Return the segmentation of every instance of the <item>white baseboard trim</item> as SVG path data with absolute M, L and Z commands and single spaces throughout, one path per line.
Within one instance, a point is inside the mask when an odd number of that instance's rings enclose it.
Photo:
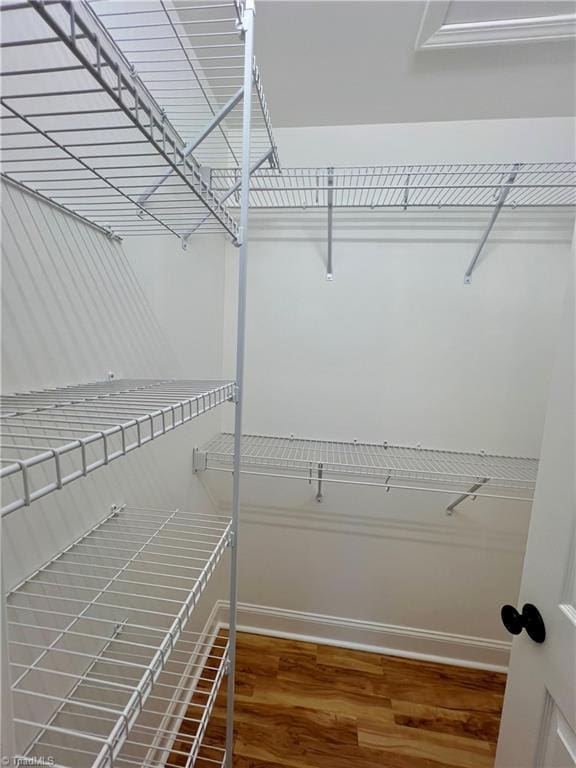
M 227 623 L 222 620 L 225 618 L 225 613 L 228 609 L 228 602 L 223 600 L 217 600 L 214 605 L 208 617 L 200 634 L 200 643 L 212 645 L 214 642 L 218 633 Z
M 426 630 L 282 609 L 239 602 L 237 620 L 239 631 L 361 650 L 383 654 L 499 672 L 507 672 L 510 649 L 510 642 Z M 216 605 L 219 626 L 226 626 L 228 617 L 228 602 L 221 600 Z

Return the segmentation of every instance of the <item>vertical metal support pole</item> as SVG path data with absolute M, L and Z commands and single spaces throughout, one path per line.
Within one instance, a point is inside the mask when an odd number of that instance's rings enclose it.
M 250 139 L 251 121 L 255 0 L 246 0 L 243 13 L 244 46 L 243 128 L 240 209 L 238 285 L 236 373 L 237 395 L 235 409 L 235 419 L 233 475 L 232 521 L 231 526 L 233 545 L 230 552 L 230 599 L 229 622 L 229 652 L 230 670 L 227 682 L 226 751 L 226 767 L 233 768 L 234 730 L 234 705 L 236 650 L 238 536 L 240 505 L 240 480 L 243 394 L 244 380 L 246 311 L 247 267 L 247 243 L 250 188 Z
M 327 195 L 328 217 L 328 242 L 327 265 L 327 280 L 333 280 L 333 260 L 332 256 L 333 234 L 333 196 L 334 174 L 334 168 L 329 166 L 328 170 L 327 187 L 328 185 Z

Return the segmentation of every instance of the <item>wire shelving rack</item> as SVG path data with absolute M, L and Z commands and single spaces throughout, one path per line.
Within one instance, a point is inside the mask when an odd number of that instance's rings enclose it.
M 251 206 L 256 209 L 303 209 L 326 208 L 330 205 L 335 208 L 395 208 L 405 210 L 417 208 L 493 207 L 511 173 L 515 173 L 512 188 L 503 205 L 509 208 L 528 207 L 576 207 L 576 161 L 542 163 L 444 164 L 352 167 L 259 169 L 252 175 L 251 192 Z M 227 169 L 213 169 L 212 174 L 212 188 L 217 192 L 227 189 L 234 179 L 233 172 Z
M 70 212 L 109 236 L 173 234 L 185 240 L 195 231 L 225 233 L 239 248 L 238 351 L 236 381 L 119 380 L 10 395 L 1 400 L 3 518 L 228 401 L 235 404 L 235 429 L 239 441 L 241 432 L 249 173 L 264 164 L 279 165 L 260 76 L 254 60 L 254 0 L 111 2 L 76 0 L 8 0 L 0 5 L 2 24 L 2 92 L 0 109 L 4 178 Z M 2 698 L 17 715 L 3 719 L 2 760 L 48 758 L 67 768 L 192 765 L 232 767 L 236 619 L 237 535 L 240 487 L 238 471 L 233 482 L 233 510 L 229 519 L 155 510 L 119 509 L 12 591 L 2 609 L 11 616 L 12 686 L 5 700 L 6 675 L 2 676 Z M 228 544 L 230 548 L 228 638 L 224 644 L 198 634 L 189 626 L 192 610 Z M 201 742 L 216 694 L 225 674 L 228 688 L 225 750 Z M 231 189 L 218 195 L 210 188 L 210 164 L 218 162 L 235 169 Z M 241 198 L 239 215 L 224 203 L 234 194 Z
M 243 87 L 243 41 L 237 32 L 242 10 L 237 0 L 213 0 L 209 2 L 148 0 L 126 3 L 119 0 L 89 0 L 91 6 L 127 60 L 182 137 L 193 139 L 216 117 L 224 105 Z M 241 159 L 242 117 L 236 109 L 198 147 L 194 157 L 205 167 L 232 166 L 236 182 Z M 254 85 L 251 136 L 251 157 L 253 161 L 272 149 L 271 164 L 278 167 L 279 161 L 260 73 L 255 60 L 253 64 Z
M 378 443 L 342 442 L 247 434 L 242 439 L 241 467 L 244 474 L 303 479 L 317 484 L 316 500 L 322 501 L 322 486 L 324 482 L 350 483 L 402 490 L 418 490 L 459 496 L 447 508 L 450 513 L 466 498 L 478 496 L 500 499 L 532 501 L 538 466 L 538 459 L 419 448 Z M 230 471 L 234 451 L 233 434 L 221 433 L 195 452 L 195 471 L 211 470 Z
M 170 511 L 120 508 L 12 591 L 8 597 L 17 735 L 23 757 L 57 756 L 56 766 L 168 766 L 173 755 L 178 764 L 231 765 L 237 558 L 235 542 L 239 508 L 240 456 L 244 472 L 317 481 L 320 501 L 323 482 L 356 482 L 392 488 L 408 488 L 461 494 L 449 508 L 474 495 L 529 499 L 534 487 L 537 460 L 498 457 L 319 441 L 291 441 L 291 449 L 280 438 L 247 436 L 241 445 L 248 209 L 311 208 L 334 208 L 435 208 L 573 206 L 576 201 L 575 163 L 546 163 L 281 169 L 259 72 L 253 60 L 253 0 L 135 0 L 9 0 L 1 4 L 3 89 L 1 107 L 4 176 L 84 219 L 111 236 L 174 234 L 185 242 L 194 231 L 225 233 L 240 247 L 236 383 L 159 380 L 105 382 L 9 396 L 2 399 L 3 478 L 12 494 L 1 513 L 5 516 L 86 475 L 228 400 L 236 404 L 235 436 L 226 435 L 195 454 L 196 469 L 234 470 L 232 520 Z M 191 612 L 228 543 L 230 548 L 230 637 L 223 646 L 188 627 Z M 227 750 L 201 745 L 217 689 L 228 671 Z M 184 714 L 197 705 L 197 714 L 182 728 Z
M 117 507 L 95 527 L 12 590 L 7 597 L 6 613 L 10 631 L 9 646 L 17 746 L 22 746 L 18 759 L 82 768 L 191 765 L 203 754 L 202 739 L 229 660 L 227 640 L 192 631 L 189 619 L 229 543 L 231 519 L 215 514 L 201 515 L 175 510 Z M 226 754 L 220 750 L 219 765 L 223 763 Z
M 195 228 L 205 232 L 223 232 L 236 241 L 239 227 L 235 216 L 211 189 L 207 179 L 208 162 L 235 167 L 235 183 L 240 177 L 244 95 L 243 64 L 246 54 L 241 20 L 244 7 L 232 0 L 215 3 L 119 2 L 52 0 L 27 0 L 0 4 L 2 20 L 2 92 L 1 107 L 4 176 L 74 212 L 111 234 L 172 234 L 182 237 Z M 249 53 L 253 83 L 248 97 L 253 104 L 252 151 L 262 162 L 279 163 L 259 72 Z M 153 77 L 153 71 L 164 73 L 165 77 Z
M 232 382 L 176 380 L 120 379 L 108 382 L 101 382 L 0 396 L 0 410 L 2 465 L 0 476 L 4 487 L 10 480 L 12 488 L 3 487 L 2 517 L 34 501 L 79 479 L 186 423 L 217 406 L 235 397 L 235 387 Z
M 408 165 L 360 167 L 292 168 L 272 169 L 260 167 L 254 170 L 250 191 L 250 204 L 254 209 L 266 212 L 317 210 L 325 209 L 327 213 L 327 279 L 333 279 L 333 244 L 334 212 L 340 209 L 363 211 L 412 211 L 489 209 L 492 213 L 464 275 L 464 283 L 469 284 L 486 242 L 501 211 L 518 209 L 573 209 L 576 205 L 576 161 L 541 163 L 519 163 Z M 211 188 L 217 193 L 230 188 L 233 178 L 229 169 L 213 169 L 211 173 Z M 232 196 L 229 205 L 231 211 L 237 203 Z

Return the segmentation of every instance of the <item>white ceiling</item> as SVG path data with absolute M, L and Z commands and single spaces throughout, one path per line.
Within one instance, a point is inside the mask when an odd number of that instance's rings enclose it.
M 416 43 L 426 4 L 423 0 L 257 0 L 256 54 L 275 127 L 459 120 L 493 118 L 566 116 L 575 114 L 576 88 L 576 43 L 574 39 L 503 43 L 492 45 L 466 45 L 462 47 L 416 50 Z M 448 20 L 486 20 L 486 5 L 490 6 L 489 18 L 519 18 L 521 6 L 529 7 L 530 3 L 493 0 L 466 2 L 458 1 L 448 8 Z M 551 2 L 555 12 L 573 13 L 576 5 L 572 2 Z M 533 3 L 534 12 L 542 11 L 543 2 Z

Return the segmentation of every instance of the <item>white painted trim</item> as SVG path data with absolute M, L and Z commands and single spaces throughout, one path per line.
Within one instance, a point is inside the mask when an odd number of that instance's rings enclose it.
M 481 21 L 452 24 L 445 23 L 451 0 L 428 0 L 423 15 L 416 41 L 416 50 L 441 48 L 543 41 L 551 41 L 576 38 L 576 13 L 567 14 Z
M 431 46 L 430 44 L 436 34 L 442 27 L 446 19 L 451 0 L 427 0 L 423 13 L 415 44 L 416 51 Z
M 239 603 L 237 621 L 239 631 L 316 643 L 459 666 L 501 672 L 507 672 L 511 642 L 503 641 L 358 620 L 243 603 Z M 228 606 L 226 601 L 220 600 L 218 604 L 219 626 L 226 626 Z

